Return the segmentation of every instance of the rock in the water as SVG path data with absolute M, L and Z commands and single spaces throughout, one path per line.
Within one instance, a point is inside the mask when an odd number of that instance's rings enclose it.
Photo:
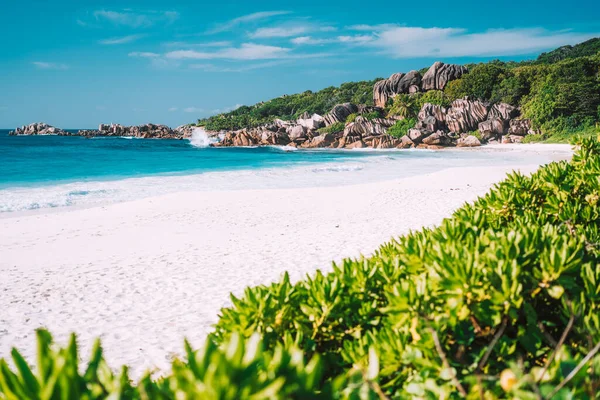
M 510 121 L 508 133 L 512 135 L 524 136 L 531 133 L 536 133 L 531 130 L 531 120 L 527 119 L 514 119 Z
M 450 81 L 458 79 L 462 77 L 462 75 L 468 72 L 467 68 L 461 65 L 453 64 L 445 64 L 438 61 L 432 65 L 422 78 L 422 82 L 421 87 L 423 91 L 434 90 L 443 90 Z
M 9 135 L 56 135 L 67 136 L 71 134 L 63 130 L 42 122 L 38 123 L 34 123 L 20 127 L 18 127 L 13 131 L 9 132 Z
M 189 125 L 182 125 L 175 128 L 174 131 L 180 133 L 184 139 L 188 139 L 192 137 L 193 131 L 195 127 L 196 126 L 192 125 L 188 124 Z
M 478 129 L 478 124 L 486 120 L 488 113 L 488 107 L 482 102 L 474 100 L 470 100 L 465 98 L 466 99 L 458 99 L 453 102 L 446 115 L 446 125 L 451 132 L 458 133 L 463 133 L 473 131 Z
M 387 79 L 377 82 L 374 87 L 373 97 L 375 105 L 379 107 L 384 108 L 389 98 L 397 94 L 399 94 L 419 91 L 422 77 L 418 71 L 414 70 L 406 74 L 402 73 L 397 73 L 392 75 Z
M 89 137 L 100 136 L 117 136 L 143 138 L 164 139 L 182 139 L 185 137 L 191 137 L 192 127 L 186 131 L 186 129 L 172 129 L 165 125 L 158 125 L 150 123 L 145 125 L 133 126 L 125 126 L 118 124 L 99 124 L 99 130 L 80 130 L 77 134 L 81 136 Z
M 330 113 L 324 116 L 324 121 L 326 126 L 332 125 L 333 123 L 340 122 L 345 122 L 347 118 L 350 114 L 356 113 L 360 110 L 357 106 L 351 103 L 345 103 L 334 106 Z
M 480 141 L 477 137 L 470 135 L 463 135 L 462 137 L 458 139 L 456 143 L 457 147 L 476 147 L 481 146 L 481 142 Z
M 236 133 L 238 134 L 233 137 L 232 144 L 234 146 L 252 146 L 257 144 L 253 137 L 252 137 L 247 131 L 243 130 Z

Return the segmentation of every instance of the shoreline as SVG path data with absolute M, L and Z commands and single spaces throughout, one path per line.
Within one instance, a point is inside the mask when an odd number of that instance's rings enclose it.
M 366 153 L 370 155 L 311 162 L 295 162 L 275 166 L 230 168 L 201 171 L 194 170 L 152 173 L 132 176 L 101 176 L 84 180 L 67 180 L 39 182 L 0 188 L 0 220 L 31 215 L 66 212 L 77 209 L 86 209 L 178 192 L 201 191 L 236 191 L 280 186 L 284 188 L 320 186 L 325 187 L 354 185 L 375 180 L 381 182 L 393 180 L 406 172 L 399 165 L 408 161 L 409 177 L 456 167 L 452 165 L 437 165 L 441 155 L 459 156 L 474 157 L 473 165 L 495 165 L 506 162 L 501 160 L 504 155 L 515 160 L 515 165 L 522 165 L 524 154 L 531 154 L 535 163 L 542 158 L 552 161 L 563 159 L 571 155 L 571 146 L 563 144 L 495 144 L 477 148 L 411 149 L 375 149 L 371 148 L 353 149 L 295 149 L 291 152 L 310 153 Z M 15 199 L 31 199 L 31 208 L 15 208 Z M 431 162 L 435 162 L 436 167 L 427 166 L 427 154 L 432 155 Z M 489 163 L 478 156 L 486 154 L 493 155 Z M 141 186 L 142 192 L 134 192 L 136 186 Z M 413 154 L 414 162 L 404 157 Z M 412 162 L 419 163 L 420 167 L 412 168 Z M 153 186 L 161 189 L 152 190 Z
M 245 287 L 277 281 L 286 270 L 294 281 L 319 269 L 329 270 L 333 261 L 370 254 L 385 242 L 410 230 L 437 224 L 465 202 L 475 200 L 515 167 L 506 165 L 487 167 L 461 167 L 386 181 L 340 186 L 289 188 L 246 189 L 234 191 L 195 191 L 175 193 L 102 206 L 0 219 L 0 242 L 3 246 L 0 272 L 7 282 L 0 298 L 7 312 L 0 316 L 0 357 L 8 355 L 12 346 L 19 348 L 31 363 L 35 358 L 34 330 L 44 325 L 63 343 L 71 332 L 77 332 L 83 358 L 87 358 L 94 338 L 101 337 L 109 365 L 129 364 L 135 379 L 148 369 L 166 370 L 173 356 L 183 352 L 183 340 L 186 336 L 195 348 L 200 346 L 216 321 L 219 309 L 229 304 L 229 294 L 241 295 Z M 539 164 L 525 164 L 518 167 L 523 173 L 533 172 Z

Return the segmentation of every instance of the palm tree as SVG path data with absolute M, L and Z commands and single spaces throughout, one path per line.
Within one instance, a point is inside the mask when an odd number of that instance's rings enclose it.
M 397 116 L 401 117 L 405 119 L 412 118 L 416 117 L 418 112 L 418 108 L 416 103 L 412 96 L 405 94 L 402 94 L 394 96 L 392 105 L 389 112 L 389 116 Z

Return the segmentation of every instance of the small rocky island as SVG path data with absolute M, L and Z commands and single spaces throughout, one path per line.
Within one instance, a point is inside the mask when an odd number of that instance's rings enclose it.
M 193 127 L 186 125 L 178 127 L 173 129 L 165 125 L 158 125 L 150 123 L 144 125 L 134 126 L 125 126 L 118 124 L 100 124 L 98 130 L 80 130 L 74 133 L 40 122 L 16 128 L 14 131 L 9 132 L 9 135 L 47 135 L 70 136 L 97 137 L 129 137 L 153 139 L 183 139 L 190 138 Z
M 412 148 L 475 147 L 487 143 L 519 143 L 525 135 L 538 133 L 532 129 L 531 120 L 519 118 L 521 112 L 518 108 L 506 103 L 492 103 L 467 97 L 453 101 L 449 108 L 427 102 L 419 109 L 415 125 L 403 135 L 390 135 L 387 131 L 405 117 L 386 114 L 385 107 L 396 96 L 444 89 L 448 83 L 469 72 L 467 68 L 460 65 L 435 62 L 424 75 L 415 70 L 406 73 L 395 73 L 387 79 L 380 80 L 373 87 L 373 106 L 348 103 L 338 104 L 326 115 L 304 113 L 300 118 L 290 121 L 278 119 L 266 124 L 237 130 L 207 131 L 207 135 L 217 139 L 211 147 L 277 145 L 301 148 Z M 106 136 L 117 136 L 158 139 L 190 139 L 195 125 L 185 125 L 173 129 L 163 125 L 148 124 L 137 126 L 124 126 L 117 124 L 101 124 L 97 130 L 81 130 L 73 134 L 40 122 L 15 129 L 10 135 L 75 135 L 87 137 Z

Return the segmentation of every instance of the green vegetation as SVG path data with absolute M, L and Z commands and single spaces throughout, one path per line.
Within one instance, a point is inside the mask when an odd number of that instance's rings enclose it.
M 600 285 L 599 253 L 600 144 L 587 138 L 572 161 L 554 163 L 542 168 L 531 177 L 514 174 L 474 204 L 465 206 L 436 228 L 415 232 L 383 246 L 370 258 L 344 261 L 327 274 L 321 273 L 292 285 L 287 278 L 276 284 L 247 289 L 243 298 L 232 298 L 234 307 L 224 310 L 213 337 L 217 341 L 224 341 L 234 332 L 250 333 L 261 332 L 268 347 L 284 342 L 289 335 L 309 354 L 319 354 L 327 364 L 326 381 L 359 366 L 367 366 L 371 348 L 379 355 L 378 387 L 389 398 L 457 398 L 462 396 L 477 399 L 485 392 L 485 398 L 546 399 L 554 389 L 561 393 L 557 398 L 595 398 L 592 393 L 600 382 L 600 358 L 595 354 L 600 346 Z
M 320 128 L 317 131 L 320 133 L 334 133 L 343 132 L 345 127 L 345 123 L 341 122 L 336 122 L 326 127 Z
M 415 96 L 407 94 L 400 94 L 393 97 L 391 105 L 387 111 L 388 115 L 397 116 L 408 119 L 416 117 L 420 109 Z
M 388 114 L 410 118 L 415 117 L 423 104 L 430 103 L 449 107 L 453 100 L 467 96 L 493 102 L 505 102 L 522 108 L 523 117 L 532 119 L 535 128 L 541 130 L 549 140 L 560 138 L 565 142 L 575 132 L 587 130 L 600 120 L 600 37 L 574 46 L 564 46 L 551 52 L 541 54 L 537 61 L 511 62 L 494 61 L 468 65 L 469 72 L 460 79 L 450 82 L 443 91 L 435 91 L 396 96 L 385 110 Z M 229 130 L 255 126 L 272 121 L 276 118 L 294 119 L 306 112 L 324 115 L 332 109 L 334 105 L 345 102 L 373 105 L 372 92 L 373 86 L 379 79 L 343 84 L 339 88 L 332 87 L 316 92 L 309 91 L 299 94 L 285 96 L 251 106 L 243 106 L 236 110 L 201 120 L 197 123 L 211 130 Z M 368 119 L 377 117 L 369 114 Z M 422 73 L 428 69 L 423 67 Z
M 270 122 L 277 118 L 290 120 L 297 118 L 305 112 L 323 115 L 327 113 L 337 104 L 348 102 L 356 104 L 373 105 L 372 93 L 375 82 L 381 79 L 376 79 L 371 81 L 351 82 L 343 84 L 339 87 L 329 87 L 316 92 L 308 91 L 298 94 L 284 96 L 250 106 L 243 106 L 231 112 L 220 114 L 204 119 L 198 120 L 198 125 L 214 131 L 223 130 L 233 130 L 247 127 L 251 127 Z
M 600 52 L 600 38 L 594 38 L 574 46 L 566 45 L 547 53 L 542 53 L 537 60 L 538 63 L 554 63 L 565 59 L 583 57 L 588 56 L 592 56 Z
M 543 142 L 547 140 L 547 136 L 543 134 L 539 134 L 537 135 L 528 135 L 524 137 L 523 138 L 521 142 L 521 143 L 525 144 L 530 143 L 538 143 Z
M 279 283 L 248 288 L 242 298 L 232 297 L 233 306 L 222 310 L 220 319 L 203 350 L 193 351 L 186 343 L 186 361 L 174 360 L 172 373 L 156 381 L 146 376 L 136 386 L 129 382 L 126 368 L 117 376 L 106 365 L 99 345 L 95 346 L 88 366 L 80 367 L 74 337 L 66 348 L 55 348 L 48 332 L 38 331 L 38 372 L 34 373 L 16 350 L 12 352 L 14 368 L 0 360 L 0 399 L 170 399 L 191 398 L 214 399 L 455 399 L 595 399 L 600 382 L 600 188 L 600 142 L 585 137 L 571 162 L 561 161 L 543 167 L 529 177 L 514 173 L 473 204 L 464 206 L 437 227 L 413 232 L 382 246 L 371 258 L 346 259 L 327 274 L 321 272 L 293 284 L 286 275 Z
M 358 117 L 359 114 L 355 113 L 351 113 L 346 119 L 345 123 L 350 123 L 355 121 L 356 117 Z
M 469 133 L 470 135 L 475 137 L 480 140 L 482 140 L 482 136 L 479 130 L 477 130 Z
M 408 118 L 406 119 L 398 120 L 395 124 L 388 129 L 387 133 L 392 136 L 400 138 L 406 135 L 409 129 L 414 127 L 416 123 L 416 118 Z
M 448 98 L 453 99 L 469 96 L 495 102 L 504 102 L 521 107 L 523 116 L 532 120 L 534 128 L 539 129 L 548 137 L 561 138 L 566 142 L 575 133 L 588 130 L 600 120 L 598 109 L 600 105 L 600 52 L 592 56 L 583 56 L 575 58 L 565 57 L 565 59 L 551 64 L 526 62 L 520 63 L 505 63 L 498 61 L 476 65 L 460 79 L 450 82 L 444 91 Z M 577 55 L 584 51 L 576 51 Z

